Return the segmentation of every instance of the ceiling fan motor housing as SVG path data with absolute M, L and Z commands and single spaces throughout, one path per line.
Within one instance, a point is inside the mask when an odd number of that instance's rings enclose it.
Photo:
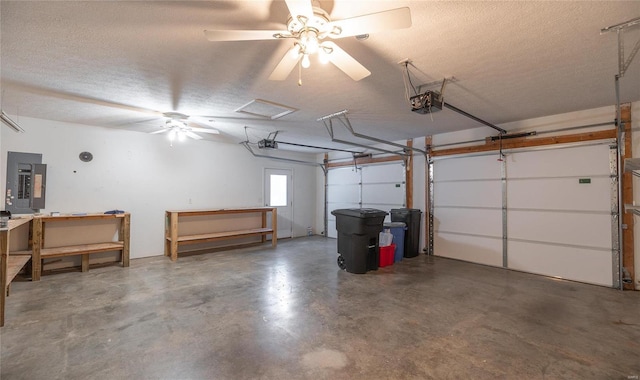
M 309 56 L 318 53 L 319 61 L 324 63 L 330 62 L 354 80 L 358 81 L 370 75 L 370 71 L 331 40 L 354 36 L 365 38 L 366 34 L 383 30 L 407 28 L 411 26 L 411 16 L 409 7 L 397 8 L 340 20 L 332 21 L 328 13 L 319 6 L 319 2 L 314 0 L 285 0 L 289 13 L 285 30 L 205 30 L 205 35 L 207 39 L 214 42 L 223 41 L 241 41 L 283 39 L 291 39 L 293 43 L 289 50 L 277 65 L 269 77 L 270 80 L 285 80 L 298 64 L 303 68 L 308 68 L 310 64 Z M 300 74 L 297 83 L 301 85 Z
M 325 31 L 325 27 L 330 21 L 329 15 L 322 9 L 317 7 L 313 7 L 313 15 L 311 18 L 301 17 L 296 18 L 289 16 L 287 23 L 287 29 L 293 36 L 297 36 L 306 29 L 309 29 L 314 31 L 318 34 Z

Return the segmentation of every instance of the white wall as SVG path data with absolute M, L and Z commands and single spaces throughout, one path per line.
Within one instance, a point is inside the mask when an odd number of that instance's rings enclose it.
M 305 236 L 308 225 L 315 228 L 316 172 L 315 167 L 253 157 L 242 145 L 191 140 L 171 145 L 165 136 L 20 117 L 20 124 L 27 132 L 19 135 L 4 127 L 1 130 L 0 174 L 3 194 L 5 189 L 7 151 L 42 153 L 47 169 L 46 209 L 40 212 L 102 212 L 113 209 L 131 211 L 131 258 L 163 255 L 164 211 L 168 209 L 223 208 L 263 206 L 264 168 L 292 168 L 294 173 L 294 236 Z M 81 151 L 93 152 L 94 160 L 86 164 L 77 157 Z M 310 155 L 303 160 L 315 159 Z

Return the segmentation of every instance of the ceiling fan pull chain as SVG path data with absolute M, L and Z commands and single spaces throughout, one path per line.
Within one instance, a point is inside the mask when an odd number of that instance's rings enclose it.
M 299 78 L 298 82 L 298 86 L 302 86 L 302 65 L 300 60 L 298 63 Z

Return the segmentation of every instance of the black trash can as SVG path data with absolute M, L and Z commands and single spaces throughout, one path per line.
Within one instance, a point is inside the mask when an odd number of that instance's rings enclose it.
M 390 209 L 392 222 L 403 222 L 406 224 L 407 228 L 405 232 L 404 249 L 404 257 L 409 258 L 418 256 L 420 250 L 419 246 L 420 238 L 420 232 L 421 210 L 417 209 L 410 209 L 405 208 L 401 209 Z
M 379 244 L 378 242 L 379 234 L 382 230 L 384 219 L 388 213 L 381 210 L 366 208 L 359 209 L 338 209 L 331 211 L 336 218 L 336 228 L 338 232 L 338 265 L 347 272 L 360 274 L 365 273 L 369 270 L 377 270 L 379 262 Z

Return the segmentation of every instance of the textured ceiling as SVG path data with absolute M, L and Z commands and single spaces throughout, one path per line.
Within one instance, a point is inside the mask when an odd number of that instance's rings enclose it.
M 406 6 L 411 10 L 413 27 L 372 34 L 367 40 L 341 39 L 335 42 L 371 71 L 372 75 L 356 83 L 334 66 L 315 63 L 302 72 L 303 86 L 297 86 L 297 69 L 283 82 L 266 80 L 290 46 L 287 41 L 209 42 L 204 37 L 204 29 L 277 29 L 288 19 L 287 5 L 282 1 L 43 1 L 4 1 L 0 1 L 2 109 L 15 117 L 26 116 L 98 126 L 151 132 L 163 124 L 158 112 L 175 111 L 190 115 L 207 115 L 202 121 L 222 131 L 221 136 L 207 135 L 206 139 L 235 142 L 245 140 L 245 125 L 252 141 L 266 137 L 269 132 L 280 130 L 279 140 L 331 147 L 330 139 L 319 117 L 346 109 L 355 131 L 386 139 L 397 140 L 482 126 L 448 109 L 425 116 L 413 113 L 405 97 L 402 60 L 410 57 L 412 80 L 415 85 L 438 82 L 447 75 L 457 79 L 446 87 L 445 100 L 453 105 L 494 124 L 615 104 L 614 77 L 619 67 L 616 33 L 600 34 L 600 29 L 640 16 L 640 1 L 511 1 L 507 2 L 391 1 L 318 1 L 334 20 Z M 290 106 L 299 110 L 277 120 L 265 120 L 233 112 L 255 98 Z M 635 58 L 621 82 L 621 102 L 640 101 L 640 57 Z M 640 25 L 625 32 L 627 54 L 640 37 Z M 340 139 L 348 134 L 338 127 Z

